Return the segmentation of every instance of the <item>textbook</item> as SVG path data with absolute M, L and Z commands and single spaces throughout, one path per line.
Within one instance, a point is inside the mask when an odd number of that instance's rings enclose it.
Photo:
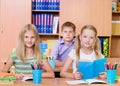
M 102 80 L 94 79 L 87 79 L 83 80 L 78 80 L 66 81 L 67 83 L 71 85 L 82 84 L 106 84 L 106 82 Z
M 102 58 L 100 59 L 94 60 L 93 62 L 85 61 L 79 61 L 78 64 L 78 72 L 81 72 L 82 74 L 82 79 L 91 79 L 97 77 L 101 72 L 105 72 L 105 64 L 107 59 L 106 58 Z
M 0 85 L 3 84 L 14 84 L 14 80 L 17 78 L 11 73 L 8 73 L 0 72 Z

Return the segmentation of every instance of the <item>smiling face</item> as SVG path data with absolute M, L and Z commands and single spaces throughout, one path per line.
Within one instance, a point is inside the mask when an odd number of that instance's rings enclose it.
M 32 48 L 36 41 L 36 38 L 34 32 L 31 30 L 29 30 L 25 32 L 24 35 L 24 43 L 27 48 Z
M 81 34 L 80 36 L 81 46 L 87 48 L 91 48 L 93 44 L 94 44 L 96 39 L 95 32 L 89 29 L 84 29 Z

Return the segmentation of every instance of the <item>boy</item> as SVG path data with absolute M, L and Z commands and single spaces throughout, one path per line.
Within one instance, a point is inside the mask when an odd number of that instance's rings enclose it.
M 52 52 L 51 50 L 51 55 L 49 56 L 54 57 L 56 57 L 56 67 L 61 67 L 65 64 L 64 63 L 66 60 L 68 56 L 68 54 L 74 47 L 75 38 L 74 40 L 76 26 L 71 22 L 66 22 L 62 25 L 61 34 L 62 38 L 61 38 L 57 41 L 53 47 Z

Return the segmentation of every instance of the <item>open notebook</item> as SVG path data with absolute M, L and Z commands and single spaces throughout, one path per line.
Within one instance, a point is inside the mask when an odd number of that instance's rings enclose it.
M 66 81 L 67 83 L 71 85 L 82 84 L 106 84 L 106 82 L 102 80 L 94 79 L 88 79 L 84 80 L 78 80 Z
M 100 73 L 105 71 L 105 64 L 107 59 L 106 58 L 103 58 L 95 60 L 93 62 L 83 61 L 79 61 L 78 64 L 78 72 L 81 72 L 83 76 L 82 75 L 82 79 L 89 79 L 97 77 Z

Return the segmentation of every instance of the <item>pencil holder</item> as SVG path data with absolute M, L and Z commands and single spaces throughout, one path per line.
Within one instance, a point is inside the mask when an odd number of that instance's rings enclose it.
M 40 84 L 42 79 L 42 70 L 32 70 L 33 82 L 35 84 Z
M 106 71 L 107 75 L 107 83 L 110 84 L 114 84 L 116 79 L 116 70 L 108 70 Z

